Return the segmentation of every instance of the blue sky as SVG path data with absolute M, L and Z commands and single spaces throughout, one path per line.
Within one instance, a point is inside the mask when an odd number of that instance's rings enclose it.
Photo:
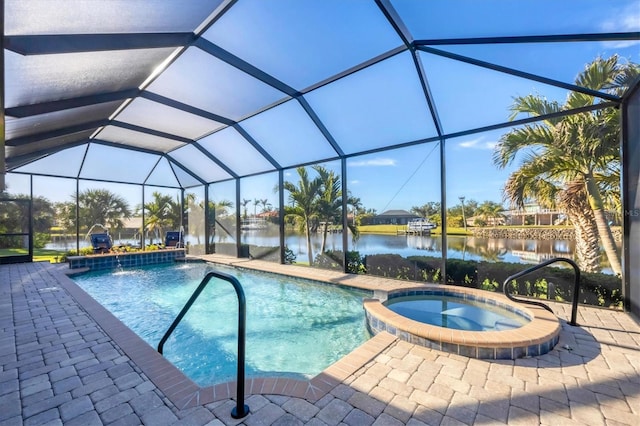
M 322 0 L 313 11 L 305 10 L 307 2 L 241 0 L 203 36 L 299 90 L 401 44 L 373 2 Z M 480 2 L 472 0 L 391 0 L 415 38 L 591 33 L 599 32 L 640 31 L 640 5 L 637 0 L 543 0 L 529 1 L 487 0 Z M 435 136 L 436 132 L 409 54 L 406 52 L 305 94 L 306 100 L 347 154 Z M 444 134 L 505 122 L 514 96 L 536 94 L 562 103 L 567 95 L 565 90 L 422 52 L 418 55 L 423 66 Z M 347 181 L 352 194 L 360 198 L 364 206 L 381 212 L 388 209 L 407 209 L 440 199 L 440 145 L 435 142 L 348 159 Z M 526 46 L 504 45 L 442 46 L 438 49 L 571 83 L 584 66 L 597 57 L 615 54 L 640 63 L 640 44 L 629 42 L 581 42 L 568 45 L 549 43 Z M 447 204 L 456 205 L 460 196 L 479 201 L 502 201 L 501 187 L 514 167 L 499 171 L 492 163 L 493 148 L 506 129 L 446 140 Z M 331 153 L 328 143 L 305 116 L 297 103 L 288 102 L 239 123 L 284 166 Z M 181 90 L 180 72 L 173 72 L 157 80 L 149 89 L 170 97 L 196 97 L 203 107 L 230 100 L 223 82 L 210 82 L 215 96 Z M 243 179 L 241 199 L 268 199 L 273 206 L 278 204 L 273 189 L 277 183 L 277 173 Z M 66 201 L 76 188 L 73 180 L 35 178 L 36 195 L 43 195 L 54 201 Z M 246 112 L 240 98 L 252 94 L 270 103 L 277 97 L 272 88 L 262 91 L 253 83 L 236 92 L 231 113 L 234 119 Z M 212 198 L 235 201 L 234 183 L 224 183 L 212 186 Z M 133 205 L 140 203 L 141 187 L 120 185 L 113 187 Z M 7 179 L 11 192 L 26 192 L 28 180 L 14 175 Z M 126 156 L 114 159 L 103 153 L 92 155 L 104 165 L 127 164 Z M 238 166 L 264 167 L 264 161 L 256 162 L 249 148 Z M 211 64 L 211 58 L 189 54 L 183 59 L 196 61 L 204 67 Z M 202 145 L 221 150 L 222 143 L 213 136 Z M 284 179 L 297 182 L 295 170 L 287 169 Z M 195 165 L 210 171 L 211 164 L 193 160 Z M 148 187 L 147 198 L 154 189 L 173 194 L 177 191 Z M 325 165 L 339 173 L 339 161 Z M 106 185 L 83 182 L 81 189 Z M 216 71 L 222 79 L 228 67 L 218 67 Z M 181 157 L 179 161 L 188 161 L 187 149 Z M 206 72 L 189 78 L 208 78 Z M 58 167 L 72 163 L 56 160 Z M 141 164 L 141 160 L 130 158 L 131 163 Z
M 434 5 L 450 11 L 455 9 L 456 19 L 477 21 L 478 13 L 485 17 L 482 9 L 493 3 L 493 16 L 483 30 L 490 35 L 521 34 L 523 25 L 531 29 L 524 35 L 554 33 L 561 27 L 563 33 L 610 31 L 640 31 L 640 8 L 637 1 L 578 1 L 512 2 L 456 2 L 464 6 L 462 15 L 459 8 L 451 8 L 451 1 L 429 2 L 401 1 L 393 3 L 406 20 L 410 30 L 416 29 L 416 38 L 434 36 L 428 33 L 420 33 L 420 27 L 436 33 L 449 31 L 443 21 L 435 19 L 429 12 Z M 506 121 L 514 97 L 536 94 L 562 103 L 568 94 L 565 90 L 422 53 L 421 54 L 445 132 L 449 133 Z M 381 212 L 387 209 L 407 209 L 440 199 L 439 143 L 430 143 L 406 149 L 395 150 L 349 159 L 347 180 L 352 194 L 361 198 L 364 206 Z M 442 49 L 571 83 L 585 65 L 599 56 L 607 57 L 614 53 L 640 63 L 640 44 L 627 42 L 595 43 L 582 42 L 571 45 L 549 44 L 529 45 L 526 51 L 520 46 L 505 45 L 489 46 L 446 46 Z M 500 171 L 493 165 L 492 156 L 495 146 L 507 129 L 446 140 L 446 172 L 448 205 L 458 204 L 460 195 L 481 202 L 486 200 L 502 202 L 502 186 L 515 166 Z M 346 78 L 340 90 L 326 89 L 326 98 L 344 97 L 334 116 L 325 117 L 331 132 L 333 118 L 349 124 L 337 131 L 350 148 L 350 138 L 357 139 L 350 132 L 354 126 L 359 137 L 364 130 L 367 140 L 376 135 L 363 124 L 359 126 L 348 116 L 350 99 L 358 100 L 353 109 L 366 107 L 362 99 L 372 98 L 375 94 L 361 93 L 347 98 L 344 93 L 348 82 Z M 432 125 L 421 123 L 418 116 L 413 115 L 411 126 L 386 123 L 382 130 L 404 135 L 405 140 L 434 136 Z M 262 186 L 255 177 L 243 192 L 243 199 L 266 196 L 277 178 L 272 174 Z M 368 76 L 372 86 L 385 87 L 389 85 L 388 77 L 380 82 L 373 67 Z M 297 182 L 295 170 L 285 172 L 285 179 Z M 514 7 L 519 9 L 518 19 L 507 18 Z M 322 92 L 308 97 L 313 107 L 315 98 L 322 98 Z M 335 162 L 326 165 L 339 173 L 339 164 Z M 450 33 L 451 37 L 468 36 L 476 34 Z M 402 114 L 408 111 L 399 105 L 396 110 Z M 362 82 L 362 93 L 371 87 Z M 388 93 L 388 102 L 398 102 Z M 326 108 L 336 107 L 327 101 Z M 322 104 L 318 113 L 323 118 Z M 551 7 L 558 13 L 549 13 Z

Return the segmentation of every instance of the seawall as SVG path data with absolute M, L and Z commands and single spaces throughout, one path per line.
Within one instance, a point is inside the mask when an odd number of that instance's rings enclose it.
M 573 228 L 547 228 L 543 227 L 531 228 L 518 228 L 486 227 L 484 228 L 473 228 L 472 232 L 474 236 L 483 238 L 510 239 L 528 239 L 551 240 L 575 240 L 575 232 Z M 622 241 L 621 228 L 614 228 L 612 231 L 615 241 Z

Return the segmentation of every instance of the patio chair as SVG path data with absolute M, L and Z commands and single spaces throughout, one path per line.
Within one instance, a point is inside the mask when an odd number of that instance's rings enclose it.
M 165 247 L 168 248 L 170 247 L 175 248 L 182 248 L 183 244 L 181 232 L 177 231 L 169 231 L 166 233 L 165 240 Z
M 93 248 L 94 255 L 96 253 L 106 253 L 110 251 L 112 247 L 112 242 L 110 236 L 106 233 L 100 233 L 98 234 L 91 234 L 90 238 Z

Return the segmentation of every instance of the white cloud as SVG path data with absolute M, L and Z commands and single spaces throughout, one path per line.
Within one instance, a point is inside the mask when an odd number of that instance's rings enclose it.
M 348 163 L 349 166 L 356 167 L 367 167 L 371 166 L 376 167 L 386 167 L 390 166 L 392 167 L 396 166 L 396 160 L 389 158 L 377 158 L 375 159 L 367 160 L 353 161 Z
M 621 40 L 623 41 L 607 42 L 602 42 L 602 44 L 608 48 L 615 49 L 621 49 L 629 47 L 640 44 L 640 41 L 634 40 Z
M 351 185 L 356 185 L 360 184 L 360 181 L 358 180 L 353 180 L 348 183 Z
M 462 148 L 482 149 L 485 150 L 493 150 L 498 143 L 495 141 L 483 141 L 484 137 L 462 142 L 457 145 Z
M 605 32 L 635 32 L 640 30 L 640 8 L 636 2 L 623 9 L 610 9 L 611 15 L 608 19 L 603 20 L 600 26 L 601 30 Z M 626 48 L 640 43 L 638 40 L 620 40 L 622 41 L 607 42 L 603 43 L 613 48 Z
M 637 4 L 633 4 L 625 9 L 612 10 L 613 14 L 610 18 L 603 21 L 601 25 L 601 29 L 607 32 L 632 32 L 640 30 L 640 9 Z
M 478 138 L 480 139 L 475 139 L 467 141 L 461 142 L 458 145 L 463 148 L 471 148 L 475 147 L 481 142 L 482 138 Z

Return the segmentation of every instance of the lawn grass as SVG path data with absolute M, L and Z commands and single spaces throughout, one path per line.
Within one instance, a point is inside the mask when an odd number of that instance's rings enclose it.
M 48 261 L 52 263 L 56 263 L 60 257 L 64 254 L 64 251 L 55 250 L 47 249 L 34 249 L 33 257 L 33 261 Z M 27 255 L 29 250 L 22 249 L 0 249 L 0 256 L 6 256 Z

